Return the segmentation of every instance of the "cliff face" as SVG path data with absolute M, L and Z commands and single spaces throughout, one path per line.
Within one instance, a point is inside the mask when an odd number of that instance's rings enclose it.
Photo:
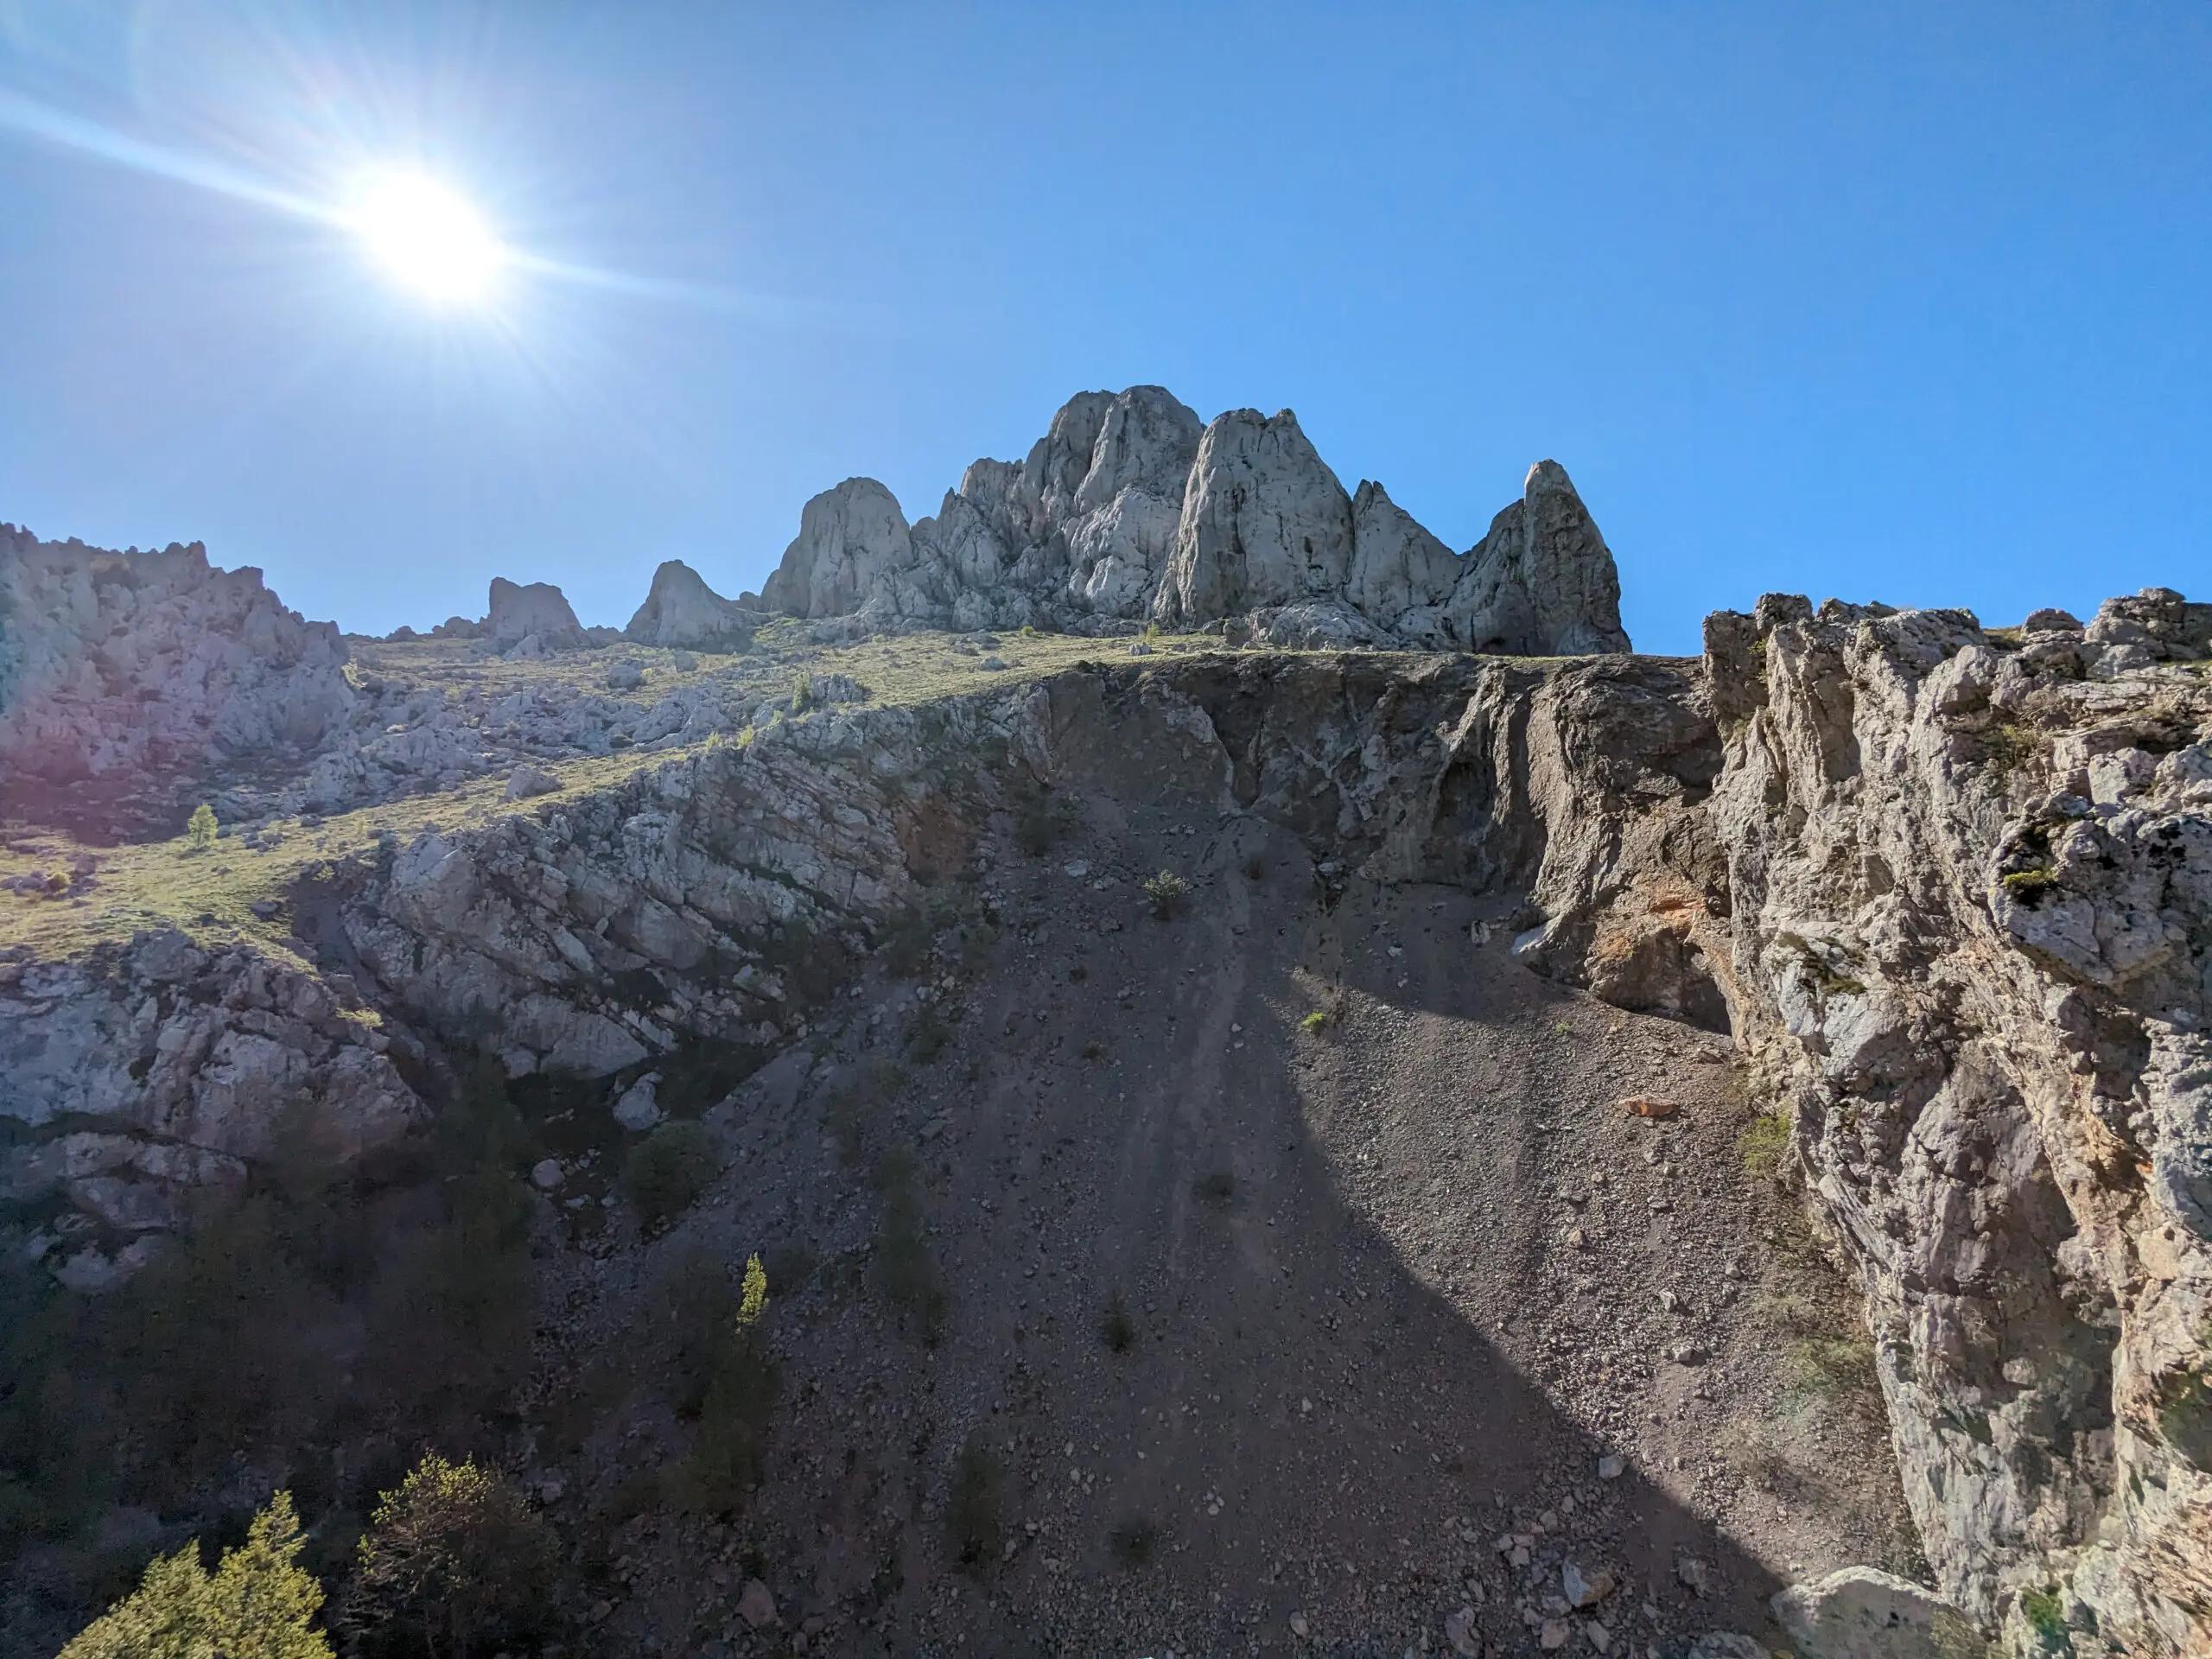
M 354 698 L 343 671 L 347 652 L 334 625 L 307 622 L 265 588 L 257 569 L 212 569 L 199 543 L 153 552 L 108 552 L 76 543 L 48 543 L 0 524 L 0 762 L 10 804 L 52 809 L 61 785 L 87 795 L 137 798 L 167 810 L 175 789 L 213 768 L 296 759 L 346 721 Z
M 1992 637 L 1962 613 L 1896 613 L 1777 599 L 1707 624 L 1707 676 L 1727 758 L 1708 816 L 1727 859 L 1728 945 L 1738 1033 L 1791 1111 L 1813 1199 L 1861 1271 L 1908 1497 L 1945 1591 L 1985 1621 L 1995 1622 L 2023 1592 L 2056 1586 L 2077 1606 L 2075 1649 L 2203 1650 L 2212 1631 L 2212 686 L 2203 676 L 2212 610 L 2158 590 L 2108 604 L 2092 625 Z
M 908 708 L 836 708 L 462 831 L 426 833 L 320 874 L 297 898 L 309 951 L 406 1033 L 492 1049 L 508 1069 L 621 1084 L 697 1054 L 801 1041 L 857 963 L 970 856 L 995 814 L 1020 813 L 1051 787 L 1291 834 L 1313 855 L 1327 903 L 1351 880 L 1427 881 L 1516 898 L 1521 960 L 1619 1004 L 1732 1032 L 1791 1128 L 1808 1200 L 1861 1280 L 1905 1494 L 1943 1592 L 2027 1652 L 2061 1619 L 2077 1652 L 2202 1652 L 2212 1627 L 2212 610 L 2158 591 L 2108 604 L 2087 630 L 2049 613 L 2031 630 L 1989 632 L 1962 612 L 1897 612 L 1778 598 L 1710 620 L 1703 662 L 1605 657 L 1541 665 L 1477 658 L 1216 654 L 1088 666 L 1037 684 Z M 24 1133 L 9 1166 L 18 1192 L 58 1190 L 109 1229 L 159 1230 L 180 1192 L 257 1155 L 219 1108 L 242 1055 L 347 1107 L 327 1127 L 362 1147 L 423 1112 L 378 1046 L 297 983 L 221 958 L 163 977 L 177 946 L 142 944 L 118 976 L 18 968 L 0 981 L 10 1078 L 83 1079 L 6 1093 Z M 1524 546 L 1563 524 L 1541 499 L 1504 528 Z M 92 1113 L 118 1128 L 79 1147 L 60 1134 Z

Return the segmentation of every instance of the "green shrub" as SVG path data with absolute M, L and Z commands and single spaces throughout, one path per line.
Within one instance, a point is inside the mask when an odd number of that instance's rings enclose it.
M 702 1246 L 694 1244 L 684 1249 L 663 1274 L 658 1285 L 669 1338 L 665 1370 L 670 1402 L 679 1417 L 696 1421 L 717 1372 L 737 1317 L 739 1302 L 722 1263 Z
M 1865 1340 L 1839 1336 L 1806 1336 L 1791 1340 L 1783 1351 L 1783 1368 L 1785 1382 L 1793 1393 L 1840 1397 L 1866 1394 L 1876 1387 L 1872 1353 Z
M 67 1644 L 59 1659 L 331 1659 L 333 1648 L 311 1623 L 324 1600 L 322 1589 L 296 1560 L 305 1542 L 289 1493 L 279 1491 L 253 1519 L 244 1544 L 225 1552 L 213 1575 L 204 1572 L 198 1542 L 149 1564 L 138 1588 Z
M 624 1193 L 639 1214 L 641 1224 L 649 1233 L 661 1230 L 706 1192 L 719 1171 L 719 1147 L 713 1135 L 696 1122 L 671 1121 L 657 1126 L 632 1150 L 620 1177 Z
M 1019 850 L 1030 856 L 1041 856 L 1053 849 L 1073 831 L 1077 816 L 1073 803 L 1039 786 L 1026 793 L 1016 804 L 1014 817 L 1014 838 Z
M 194 853 L 206 853 L 212 849 L 217 839 L 219 826 L 216 815 L 207 803 L 202 802 L 194 810 L 186 827 L 188 849 Z
M 427 1454 L 396 1490 L 384 1493 L 357 1550 L 356 1574 L 346 1604 L 345 1627 L 372 1651 L 429 1653 L 460 1659 L 493 1643 L 531 1633 L 543 1618 L 558 1561 L 550 1531 L 507 1481 L 467 1459 L 457 1465 L 434 1452 Z
M 2021 1612 L 2031 1629 L 2047 1647 L 2056 1646 L 2066 1638 L 2069 1628 L 2063 1599 L 2056 1585 L 2024 1592 L 2020 1602 Z
M 956 1029 L 939 1005 L 932 1003 L 922 1006 L 909 1021 L 906 1034 L 906 1050 L 918 1063 L 927 1064 L 938 1058 L 951 1043 Z
M 1325 1011 L 1317 1009 L 1308 1013 L 1300 1020 L 1300 1028 L 1308 1034 L 1318 1035 L 1325 1030 L 1330 1022 L 1330 1016 Z
M 1141 889 L 1157 918 L 1163 920 L 1170 919 L 1181 912 L 1187 906 L 1192 892 L 1191 884 L 1179 874 L 1164 869 L 1145 880 Z
M 861 1065 L 830 1093 L 823 1107 L 825 1123 L 847 1164 L 860 1164 L 866 1149 L 870 1128 L 879 1122 L 886 1108 L 906 1085 L 907 1075 L 900 1066 L 888 1060 L 876 1059 Z

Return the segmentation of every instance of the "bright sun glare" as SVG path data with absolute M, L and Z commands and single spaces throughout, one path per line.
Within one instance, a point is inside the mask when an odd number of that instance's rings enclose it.
M 484 294 L 505 261 L 505 251 L 486 225 L 467 202 L 445 186 L 421 176 L 392 175 L 373 179 L 364 190 L 352 222 L 371 251 L 391 276 L 432 301 L 448 303 L 466 302 Z

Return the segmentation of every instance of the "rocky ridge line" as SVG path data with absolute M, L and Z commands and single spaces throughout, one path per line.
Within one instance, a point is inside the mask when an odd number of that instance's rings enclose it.
M 799 532 L 760 594 L 762 608 L 810 619 L 849 619 L 853 627 L 984 629 L 1033 626 L 1069 632 L 1126 632 L 1148 620 L 1189 629 L 1226 625 L 1237 639 L 1299 647 L 1392 646 L 1535 656 L 1626 652 L 1613 558 L 1562 467 L 1548 460 L 1530 469 L 1522 499 L 1499 512 L 1481 544 L 1456 556 L 1368 480 L 1349 495 L 1288 411 L 1229 410 L 1207 425 L 1162 388 L 1140 385 L 1116 394 L 1085 392 L 1066 404 L 1022 463 L 978 460 L 933 516 L 909 524 L 894 496 L 874 479 L 851 478 L 806 504 Z

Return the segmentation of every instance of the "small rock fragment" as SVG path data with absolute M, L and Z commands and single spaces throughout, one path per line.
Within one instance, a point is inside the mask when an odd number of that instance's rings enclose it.
M 517 767 L 512 773 L 505 791 L 505 798 L 509 801 L 531 798 L 557 791 L 563 787 L 559 779 L 550 772 L 535 766 L 524 765 Z
M 661 1120 L 663 1114 L 657 1102 L 658 1072 L 652 1072 L 640 1078 L 622 1095 L 613 1108 L 613 1116 L 623 1129 L 640 1134 L 655 1127 Z
M 1612 1480 L 1621 1478 L 1625 1469 L 1625 1460 L 1620 1454 L 1610 1453 L 1603 1456 L 1598 1460 L 1597 1471 L 1599 1479 Z
M 558 1160 L 549 1157 L 539 1161 L 531 1168 L 531 1176 L 533 1185 L 541 1190 L 550 1192 L 557 1188 L 563 1184 L 564 1174 Z
M 1611 1573 L 1603 1569 L 1586 1570 L 1578 1563 L 1569 1560 L 1563 1565 L 1561 1572 L 1562 1588 L 1568 1605 L 1579 1610 L 1593 1607 L 1612 1592 L 1615 1581 Z
M 1301 1641 L 1306 1639 L 1310 1634 L 1310 1625 L 1303 1612 L 1294 1612 L 1288 1621 L 1288 1630 L 1294 1637 Z
M 1463 1606 L 1444 1620 L 1444 1632 L 1446 1643 L 1452 1652 L 1465 1659 L 1479 1659 L 1483 1649 L 1475 1630 L 1473 1609 L 1470 1606 Z
M 1675 1563 L 1675 1576 L 1680 1582 L 1700 1598 L 1710 1593 L 1710 1570 L 1701 1559 L 1691 1554 L 1683 1554 L 1677 1556 Z
M 738 1613 L 750 1627 L 758 1630 L 776 1622 L 777 1611 L 773 1597 L 767 1586 L 757 1578 L 746 1582 L 738 1604 Z
M 1539 1640 L 1541 1648 L 1546 1651 L 1555 1651 L 1564 1647 L 1570 1637 L 1572 1628 L 1567 1619 L 1555 1618 L 1544 1620 L 1540 1630 Z

